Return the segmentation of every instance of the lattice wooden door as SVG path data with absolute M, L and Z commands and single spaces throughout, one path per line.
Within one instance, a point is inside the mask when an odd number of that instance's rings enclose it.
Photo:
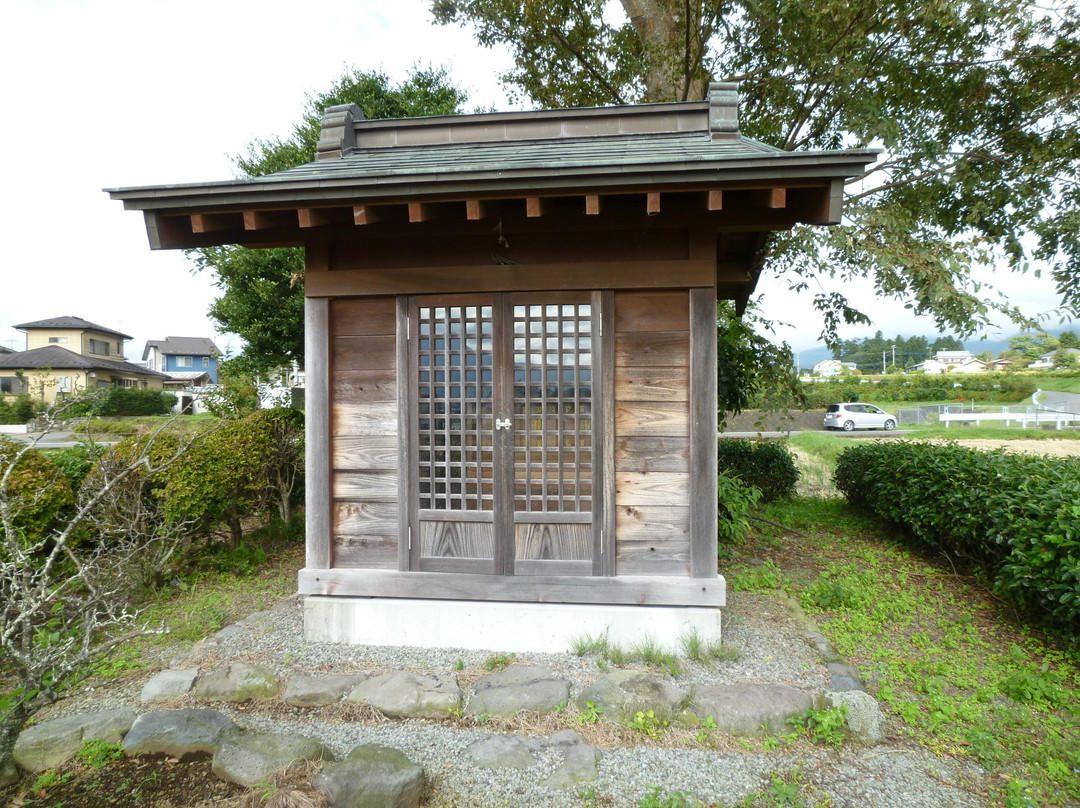
M 421 570 L 507 574 L 592 574 L 600 542 L 595 523 L 596 444 L 594 434 L 599 338 L 599 293 L 536 293 L 416 298 L 411 305 L 410 326 L 412 391 L 410 442 L 415 498 L 411 512 L 410 567 Z

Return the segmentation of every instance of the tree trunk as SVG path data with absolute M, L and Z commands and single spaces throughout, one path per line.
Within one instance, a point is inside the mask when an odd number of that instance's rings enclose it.
M 229 545 L 232 550 L 238 549 L 242 543 L 243 539 L 241 520 L 237 509 L 230 507 L 224 514 L 226 523 L 228 526 L 230 534 L 230 541 Z
M 13 775 L 17 775 L 12 757 L 13 750 L 24 723 L 31 713 L 29 706 L 25 701 L 21 701 L 17 704 L 12 706 L 0 719 L 0 784 Z
M 702 53 L 695 52 L 694 44 L 702 39 L 700 6 L 696 12 L 691 3 L 689 18 L 679 21 L 662 0 L 620 0 L 622 5 L 641 41 L 647 56 L 647 68 L 645 76 L 647 102 L 700 100 L 705 98 L 709 79 L 702 75 L 701 61 Z

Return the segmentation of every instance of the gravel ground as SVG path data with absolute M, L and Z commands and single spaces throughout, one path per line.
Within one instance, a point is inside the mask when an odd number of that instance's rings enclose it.
M 708 804 L 731 805 L 756 792 L 767 792 L 776 775 L 800 782 L 803 804 L 855 808 L 985 806 L 985 771 L 965 761 L 939 758 L 894 736 L 874 748 L 846 747 L 839 751 L 800 743 L 766 751 L 761 742 L 714 737 L 712 749 L 637 744 L 643 739 L 626 731 L 591 732 L 567 718 L 564 725 L 578 729 L 602 751 L 598 780 L 590 784 L 604 806 L 635 808 L 651 787 L 686 792 Z M 545 750 L 538 765 L 528 771 L 483 769 L 473 765 L 462 752 L 468 745 L 500 731 L 485 726 L 419 721 L 350 721 L 334 714 L 334 708 L 305 712 L 280 704 L 265 708 L 216 706 L 247 729 L 298 732 L 320 738 L 342 756 L 359 743 L 376 742 L 396 747 L 424 768 L 429 781 L 429 808 L 505 806 L 579 808 L 586 804 L 576 789 L 551 790 L 540 784 L 561 760 L 558 751 Z M 125 681 L 80 691 L 47 710 L 40 718 L 125 705 L 148 709 L 137 701 L 142 684 L 160 667 L 199 667 L 203 672 L 231 660 L 260 661 L 283 673 L 369 671 L 411 668 L 447 673 L 464 664 L 458 678 L 467 685 L 487 672 L 483 665 L 492 652 L 480 651 L 304 644 L 299 603 L 291 599 L 225 630 L 179 657 L 162 662 Z M 687 662 L 680 666 L 679 684 L 746 682 L 785 683 L 815 694 L 828 690 L 829 673 L 800 633 L 800 626 L 774 596 L 729 592 L 724 642 L 739 651 L 739 660 L 708 667 Z M 604 675 L 594 659 L 552 654 L 520 654 L 512 661 L 548 667 L 573 682 L 572 699 L 584 685 Z M 528 726 L 514 731 L 529 735 Z

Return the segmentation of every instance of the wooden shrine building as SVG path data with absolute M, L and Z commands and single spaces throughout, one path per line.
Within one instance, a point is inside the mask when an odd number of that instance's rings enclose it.
M 306 247 L 307 550 L 298 585 L 306 600 L 306 632 L 311 639 L 532 650 L 564 649 L 569 635 L 605 631 L 666 636 L 689 624 L 717 633 L 726 587 L 717 572 L 716 446 L 717 434 L 716 299 L 745 303 L 754 287 L 763 235 L 799 223 L 828 224 L 840 221 L 843 184 L 875 158 L 871 150 L 785 153 L 739 135 L 736 85 L 714 84 L 704 102 L 368 121 L 354 105 L 327 110 L 315 162 L 270 176 L 203 184 L 114 189 L 112 197 L 143 213 L 152 249 L 178 249 L 225 244 Z

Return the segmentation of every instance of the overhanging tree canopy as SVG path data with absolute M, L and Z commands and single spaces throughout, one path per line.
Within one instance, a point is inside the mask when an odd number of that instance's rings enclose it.
M 1021 314 L 972 279 L 972 267 L 985 262 L 1024 271 L 1033 259 L 1049 264 L 1066 312 L 1080 313 L 1080 205 L 1077 77 L 1080 73 L 1080 11 L 1070 2 L 984 0 L 962 3 L 861 0 L 723 0 L 680 4 L 666 0 L 621 0 L 626 18 L 614 23 L 603 0 L 433 0 L 432 10 L 438 22 L 472 24 L 482 45 L 507 44 L 516 64 L 503 78 L 521 95 L 546 108 L 701 98 L 711 77 L 741 81 L 746 134 L 785 149 L 885 146 L 884 159 L 847 185 L 846 223 L 833 229 L 799 228 L 771 240 L 765 269 L 787 274 L 793 287 L 806 290 L 815 279 L 871 277 L 880 296 L 900 299 L 917 313 L 931 315 L 942 330 L 968 335 L 995 310 Z M 826 315 L 826 338 L 835 345 L 837 324 L 867 320 L 842 294 L 821 287 L 813 304 Z

